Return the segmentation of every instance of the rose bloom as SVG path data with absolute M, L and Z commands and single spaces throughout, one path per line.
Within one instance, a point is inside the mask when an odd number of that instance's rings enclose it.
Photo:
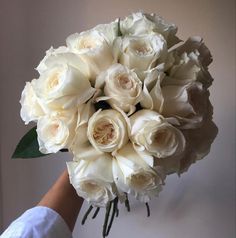
M 154 69 L 152 76 L 144 80 L 143 98 L 142 99 L 141 104 L 143 108 L 153 110 L 159 113 L 165 117 L 167 121 L 181 129 L 191 129 L 200 127 L 204 121 L 211 117 L 212 115 L 211 105 L 209 101 L 209 92 L 203 87 L 202 83 L 196 81 L 183 84 L 169 84 L 165 81 L 170 80 L 170 77 L 165 76 L 165 74 Z
M 100 110 L 93 114 L 93 116 L 89 119 L 88 124 L 87 136 L 90 142 L 93 146 L 95 148 L 99 151 L 106 152 L 112 152 L 119 149 L 128 142 L 127 124 L 122 114 L 117 111 L 112 109 L 107 110 Z
M 163 63 L 167 55 L 167 49 L 166 42 L 162 35 L 155 33 L 151 34 L 138 36 L 125 36 L 122 38 L 118 38 L 115 42 L 115 49 L 117 46 L 118 54 L 118 59 L 120 63 L 126 66 L 130 69 L 136 69 L 139 71 L 145 71 L 154 67 L 159 63 Z
M 84 160 L 69 162 L 67 162 L 67 167 L 69 175 L 70 181 L 79 196 L 81 196 L 94 206 L 105 207 L 109 201 L 113 200 L 116 196 L 115 191 L 115 186 L 112 173 L 112 157 L 108 154 L 104 154 L 94 160 Z
M 157 33 L 161 34 L 165 39 L 169 48 L 174 45 L 180 42 L 180 41 L 176 36 L 177 31 L 177 27 L 173 24 L 168 23 L 161 17 L 155 14 L 146 14 L 139 12 L 137 12 L 127 17 L 123 20 L 121 22 L 121 31 L 123 35 L 136 35 L 149 34 L 154 32 Z
M 21 109 L 20 114 L 23 121 L 27 124 L 31 121 L 37 121 L 41 116 L 45 115 L 45 112 L 44 112 L 42 103 L 38 97 L 36 95 L 32 85 L 34 85 L 36 80 L 37 79 L 35 79 L 30 82 L 26 82 L 26 84 L 23 91 L 22 92 L 20 101 L 21 105 Z
M 128 68 L 120 64 L 114 64 L 109 68 L 98 76 L 97 81 L 96 88 L 100 88 L 103 83 L 105 83 L 104 89 L 104 93 L 106 97 L 97 98 L 97 100 L 108 100 L 108 102 L 112 107 L 116 109 L 117 107 L 124 111 L 130 114 L 135 111 L 135 105 L 141 101 L 142 93 L 142 83 L 134 71 L 129 70 Z
M 142 151 L 145 150 L 154 156 L 160 158 L 165 158 L 171 156 L 175 156 L 183 152 L 185 147 L 185 139 L 181 131 L 176 128 L 167 122 L 163 116 L 158 113 L 154 111 L 148 110 L 140 110 L 132 115 L 130 118 L 131 126 L 131 140 L 135 145 L 137 149 Z
M 185 52 L 188 54 L 192 52 L 196 52 L 196 50 L 199 54 L 199 61 L 202 66 L 206 69 L 212 61 L 212 56 L 209 50 L 204 43 L 202 38 L 198 36 L 193 36 L 195 37 L 191 37 L 185 42 L 176 49 L 179 55 L 183 54 Z
M 46 51 L 46 55 L 44 57 L 40 62 L 36 69 L 41 76 L 45 71 L 46 71 L 58 65 L 67 65 L 71 66 L 79 71 L 88 78 L 89 78 L 89 69 L 87 65 L 81 58 L 78 54 L 72 52 L 69 48 L 64 46 L 61 46 L 55 49 L 52 47 Z
M 193 129 L 189 130 L 183 130 L 183 133 L 186 139 L 186 146 L 185 153 L 180 157 L 178 156 L 160 159 L 156 160 L 157 165 L 163 168 L 167 174 L 177 173 L 179 175 L 187 171 L 191 165 L 197 161 L 202 159 L 210 152 L 210 148 L 218 132 L 216 125 L 210 120 L 206 120 L 200 128 Z
M 144 158 L 144 156 L 151 157 L 148 155 L 140 154 L 134 150 L 132 143 L 128 143 L 123 147 L 115 154 L 115 158 L 113 161 L 113 172 L 114 180 L 119 191 L 122 191 L 128 194 L 134 195 L 139 201 L 144 202 L 148 202 L 153 195 L 158 195 L 161 189 L 162 183 L 163 185 L 164 176 L 159 169 L 152 168 L 153 164 L 153 158 L 149 159 L 149 165 Z
M 200 37 L 191 37 L 183 44 L 177 48 L 172 52 L 174 57 L 174 61 L 171 67 L 167 71 L 169 77 L 162 83 L 169 85 L 183 85 L 191 82 L 198 81 L 202 83 L 205 88 L 209 87 L 213 80 L 208 70 L 208 65 L 211 63 L 212 59 L 210 52 L 206 46 L 205 46 Z
M 168 72 L 169 77 L 166 77 L 164 82 L 163 83 L 167 85 L 183 85 L 188 83 L 191 82 L 197 81 L 199 73 L 200 73 L 201 69 L 197 61 L 198 56 L 196 52 L 192 52 L 188 55 L 186 52 L 179 56 L 177 54 L 175 57 L 175 61 L 172 66 L 167 72 Z
M 171 123 L 176 125 L 182 129 L 191 129 L 200 127 L 206 118 L 211 117 L 211 106 L 209 100 L 209 92 L 203 88 L 203 85 L 199 82 L 193 82 L 185 85 L 165 85 L 162 87 L 157 83 L 153 88 L 150 93 L 153 103 L 153 108 L 158 112 L 168 119 Z
M 94 84 L 97 75 L 102 71 L 109 67 L 113 62 L 114 64 L 114 59 L 112 51 L 112 42 L 110 42 L 113 37 L 109 36 L 108 29 L 103 29 L 107 27 L 107 26 L 102 27 L 101 24 L 99 30 L 94 29 L 80 33 L 80 34 L 76 33 L 68 37 L 66 41 L 69 49 L 80 56 L 82 60 L 86 63 L 89 69 L 89 77 L 92 83 Z
M 50 153 L 55 153 L 64 148 L 68 148 L 72 142 L 76 125 L 76 121 L 77 115 L 76 111 L 72 110 L 63 110 L 65 111 L 56 112 L 40 117 L 37 123 L 37 129 L 39 148 L 40 151 L 45 154 Z
M 81 72 L 76 68 L 67 64 L 60 63 L 56 64 L 56 60 L 53 65 L 45 70 L 35 82 L 34 86 L 34 90 L 38 98 L 40 98 L 47 106 L 49 108 L 53 110 L 58 110 L 72 108 L 85 102 L 93 96 L 95 89 L 91 87 L 91 85 L 87 77 Z

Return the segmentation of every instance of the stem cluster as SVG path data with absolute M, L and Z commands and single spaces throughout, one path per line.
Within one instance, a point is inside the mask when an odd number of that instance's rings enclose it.
M 116 198 L 108 203 L 106 207 L 106 211 L 104 221 L 102 234 L 104 238 L 108 236 L 110 231 L 115 217 L 118 217 L 119 214 L 118 203 L 119 200 L 117 196 Z M 82 220 L 81 224 L 84 225 L 89 215 L 93 209 L 94 207 L 91 205 L 86 212 Z M 130 212 L 130 206 L 129 201 L 127 193 L 126 195 L 125 206 L 128 212 Z M 99 213 L 100 209 L 101 208 L 97 207 L 92 217 L 92 219 L 96 218 L 97 214 Z M 147 217 L 151 216 L 150 215 L 150 209 L 148 203 L 145 203 L 147 211 Z

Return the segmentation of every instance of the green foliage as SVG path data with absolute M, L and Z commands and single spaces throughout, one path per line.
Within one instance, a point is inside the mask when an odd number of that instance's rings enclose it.
M 39 146 L 38 142 L 37 137 L 36 127 L 34 127 L 28 131 L 22 138 L 18 144 L 12 156 L 13 160 L 14 159 L 20 158 L 25 159 L 40 157 L 45 156 L 48 154 L 44 154 L 39 151 Z

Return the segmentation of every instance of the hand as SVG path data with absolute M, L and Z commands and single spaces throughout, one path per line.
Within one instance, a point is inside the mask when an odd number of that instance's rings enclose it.
M 48 207 L 52 209 L 61 215 L 61 216 L 67 224 L 70 230 L 73 231 L 75 223 L 83 202 L 83 198 L 79 197 L 76 192 L 72 185 L 70 184 L 69 177 L 67 170 L 65 170 L 55 183 L 45 195 L 39 203 L 38 206 L 43 206 Z

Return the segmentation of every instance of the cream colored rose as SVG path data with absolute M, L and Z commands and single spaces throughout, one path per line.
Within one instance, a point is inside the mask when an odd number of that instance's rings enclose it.
M 117 111 L 112 109 L 107 110 L 100 110 L 93 114 L 93 116 L 89 119 L 88 126 L 87 135 L 89 140 L 93 147 L 99 151 L 106 152 L 111 152 L 115 151 L 119 149 L 127 143 L 128 139 L 127 125 L 123 115 Z
M 116 109 L 117 107 L 130 114 L 135 111 L 135 105 L 141 101 L 142 95 L 142 83 L 134 71 L 129 70 L 128 68 L 120 64 L 114 64 L 104 72 L 99 75 L 97 79 L 97 85 L 94 87 L 99 87 L 105 82 L 104 90 L 105 98 L 109 103 L 112 107 Z M 100 100 L 104 98 L 99 98 L 96 100 Z
M 115 191 L 115 186 L 112 173 L 112 158 L 109 154 L 105 154 L 92 161 L 90 160 L 81 160 L 77 162 L 67 162 L 67 167 L 71 184 L 72 184 L 79 196 L 81 196 L 94 206 L 105 207 L 109 201 L 113 200 L 116 196 Z
M 114 59 L 112 51 L 112 46 L 103 32 L 94 29 L 88 31 L 80 33 L 81 34 L 76 33 L 68 37 L 66 41 L 69 49 L 73 52 L 79 55 L 84 62 L 88 65 L 89 71 L 89 75 L 90 81 L 94 83 L 97 75 L 102 71 L 106 70 L 113 62 L 114 64 Z
M 212 116 L 209 115 L 211 111 L 211 107 L 209 101 L 209 92 L 203 88 L 202 84 L 198 82 L 194 82 L 183 86 L 175 85 L 171 85 L 163 86 L 161 90 L 162 96 L 162 100 L 161 107 L 159 111 L 162 115 L 169 118 L 174 118 L 178 120 L 177 124 L 180 128 L 184 129 L 188 129 L 197 128 L 203 123 L 205 117 Z
M 85 102 L 93 96 L 95 89 L 91 87 L 91 85 L 87 77 L 77 69 L 67 64 L 55 64 L 50 68 L 49 68 L 40 75 L 39 79 L 35 82 L 34 86 L 34 90 L 36 94 L 50 109 L 57 110 L 72 108 Z
M 185 153 L 181 156 L 165 158 L 156 160 L 157 164 L 163 168 L 166 172 L 168 174 L 176 173 L 180 175 L 188 170 L 191 165 L 197 161 L 202 159 L 210 152 L 210 148 L 218 132 L 218 128 L 216 126 L 211 120 L 206 120 L 201 127 L 195 129 L 187 130 L 183 130 L 183 133 L 186 139 L 186 148 Z
M 50 153 L 55 153 L 64 148 L 68 148 L 72 142 L 75 134 L 76 121 L 77 117 L 77 113 L 74 111 L 69 110 L 71 111 L 59 111 L 52 113 L 54 114 L 46 115 L 44 116 L 39 118 L 37 125 L 37 129 L 39 148 L 40 151 L 45 154 Z
M 187 53 L 183 53 L 181 56 L 175 55 L 175 61 L 168 71 L 167 70 L 168 75 L 163 82 L 163 84 L 168 85 L 183 85 L 188 83 L 191 82 L 197 81 L 201 68 L 198 62 L 198 57 L 196 53 L 192 52 L 188 55 Z
M 35 79 L 30 82 L 26 82 L 26 84 L 23 91 L 22 92 L 20 101 L 21 105 L 21 109 L 20 114 L 23 121 L 27 124 L 31 121 L 37 121 L 41 116 L 45 115 L 45 112 L 44 112 L 42 103 L 38 97 L 36 95 L 32 85 L 34 85 L 36 80 L 37 79 Z
M 185 139 L 181 131 L 176 128 L 167 122 L 159 113 L 149 110 L 140 110 L 132 115 L 130 118 L 131 126 L 131 140 L 134 144 L 136 148 L 141 151 L 145 150 L 154 156 L 158 158 L 165 158 L 171 156 L 175 156 L 183 152 L 185 148 Z
M 164 82 L 167 85 L 183 85 L 191 82 L 198 81 L 202 83 L 206 88 L 210 86 L 213 80 L 208 70 L 208 66 L 212 60 L 210 52 L 207 48 L 203 43 L 201 38 L 197 37 L 193 37 L 188 39 L 185 43 L 173 51 L 173 54 L 175 59 L 172 66 L 167 70 L 168 76 Z
M 40 75 L 44 73 L 46 71 L 58 65 L 69 65 L 78 70 L 84 75 L 89 78 L 89 69 L 87 65 L 81 58 L 78 54 L 73 53 L 69 48 L 64 46 L 60 46 L 60 47 L 55 49 L 52 47 L 46 51 L 46 53 L 45 57 L 44 57 L 36 68 Z
M 152 34 L 137 36 L 126 36 L 117 39 L 115 45 L 119 50 L 118 57 L 118 61 L 122 64 L 126 66 L 130 69 L 136 69 L 140 71 L 145 71 L 155 67 L 156 65 L 164 62 L 167 55 L 167 49 L 166 42 L 163 36 L 157 33 L 156 34 Z
M 115 158 L 113 162 L 113 172 L 114 180 L 118 189 L 122 191 L 135 196 L 139 201 L 144 202 L 148 202 L 153 195 L 157 195 L 161 189 L 161 185 L 163 184 L 164 175 L 158 169 L 156 170 L 146 163 L 145 159 L 143 159 L 143 155 L 138 154 L 134 149 L 131 143 L 129 143 L 123 147 L 115 154 Z
M 199 61 L 204 68 L 207 69 L 208 65 L 212 62 L 212 56 L 209 50 L 204 43 L 202 38 L 198 36 L 193 36 L 195 37 L 190 37 L 187 41 L 176 49 L 179 55 L 183 54 L 185 52 L 188 54 L 192 52 L 198 52 L 199 54 Z
M 173 24 L 167 23 L 164 19 L 159 16 L 155 14 L 144 14 L 140 12 L 137 12 L 127 17 L 122 21 L 121 22 L 121 32 L 125 35 L 136 35 L 149 34 L 153 32 L 155 32 L 161 34 L 166 40 L 168 47 L 169 48 L 174 45 L 180 42 L 180 41 L 176 36 L 177 31 L 177 27 Z
M 119 19 L 116 19 L 116 20 L 110 23 L 106 24 L 100 24 L 91 29 L 91 30 L 95 30 L 98 31 L 103 34 L 104 37 L 110 46 L 114 45 L 113 44 L 113 42 L 118 35 L 118 29 Z

